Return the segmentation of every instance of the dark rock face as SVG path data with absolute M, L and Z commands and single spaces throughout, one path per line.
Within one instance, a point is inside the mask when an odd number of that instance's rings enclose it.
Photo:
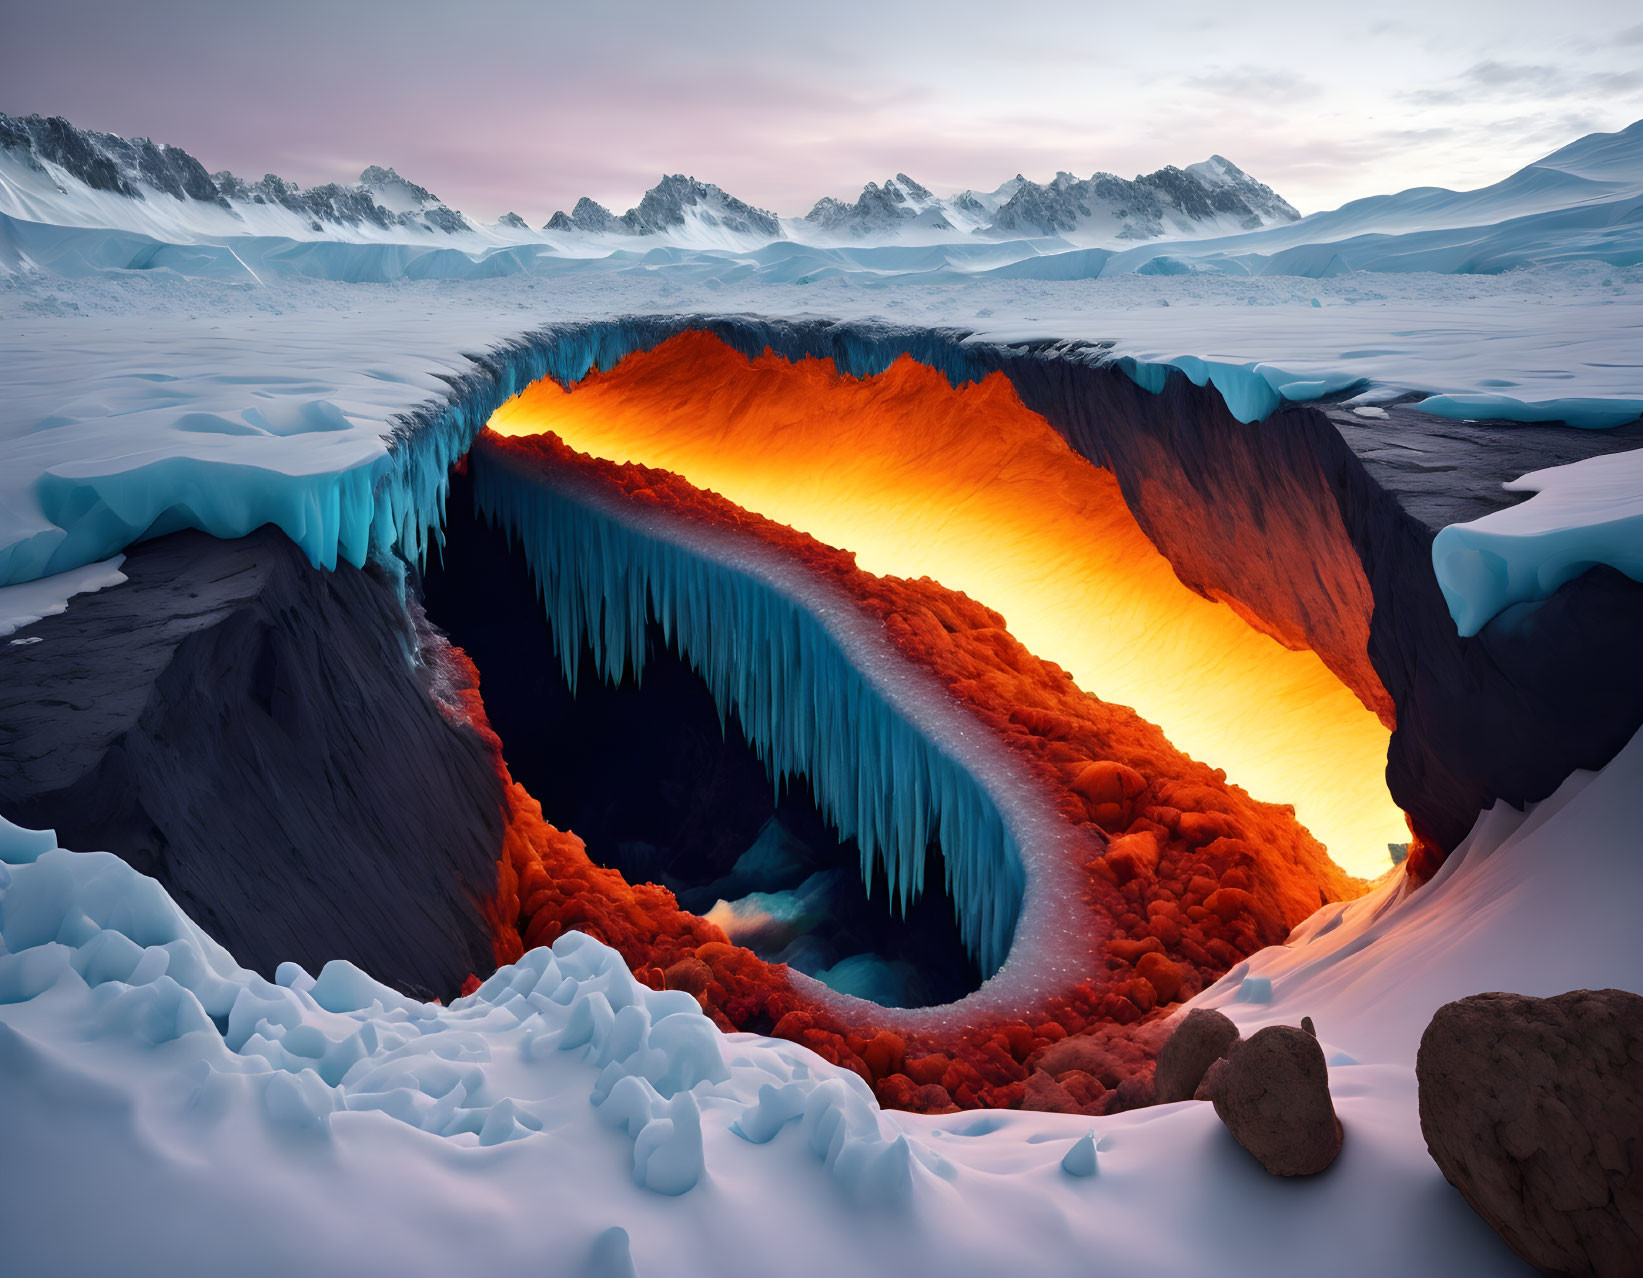
M 1159 1052 L 1154 1082 L 1154 1103 L 1163 1104 L 1192 1099 L 1210 1066 L 1229 1052 L 1241 1039 L 1235 1023 L 1221 1013 L 1210 1009 L 1198 1008 L 1191 1011 L 1182 1019 Z
M 56 164 L 89 187 L 140 199 L 139 183 L 180 199 L 192 199 L 227 207 L 227 203 L 202 165 L 186 151 L 142 138 L 128 139 L 111 134 L 77 128 L 62 117 L 0 117 L 0 148 L 19 154 L 36 169 L 42 160 Z
M 1450 1003 L 1439 1009 L 1423 1035 L 1416 1062 L 1421 1125 L 1429 1150 L 1444 1175 L 1522 1257 L 1549 1273 L 1625 1278 L 1643 1273 L 1643 996 L 1613 989 L 1575 991 L 1548 999 L 1490 992 Z
M 493 890 L 502 825 L 500 781 L 478 736 L 444 716 L 433 697 L 441 674 L 418 659 L 419 641 L 392 585 L 372 571 L 314 569 L 283 535 L 264 529 L 234 542 L 186 532 L 131 548 L 124 565 L 128 583 L 72 601 L 68 611 L 23 629 L 36 643 L 0 646 L 0 813 L 24 826 L 55 828 L 65 847 L 112 851 L 162 883 L 189 914 L 245 964 L 269 977 L 288 958 L 315 972 L 328 960 L 341 957 L 408 991 L 452 997 L 467 972 L 489 970 L 490 944 L 477 899 Z
M 1234 1138 L 1276 1176 L 1316 1175 L 1332 1164 L 1340 1150 L 1344 1133 L 1331 1103 L 1325 1057 L 1315 1037 L 1300 1028 L 1271 1025 L 1236 1046 L 1229 1056 L 1214 1062 L 1201 1087 Z
M 569 215 L 561 211 L 556 211 L 544 226 L 544 230 L 601 232 L 623 229 L 618 219 L 605 207 L 588 197 L 581 197 Z

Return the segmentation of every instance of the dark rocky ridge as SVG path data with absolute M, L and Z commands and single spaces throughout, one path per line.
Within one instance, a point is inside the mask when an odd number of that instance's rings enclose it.
M 58 165 L 91 188 L 140 199 L 139 182 L 176 198 L 208 202 L 227 209 L 227 201 L 201 163 L 181 148 L 155 143 L 145 138 L 128 139 L 112 134 L 78 129 L 62 117 L 10 117 L 0 114 L 0 149 L 12 151 L 37 170 L 42 159 Z
M 23 628 L 32 643 L 0 645 L 0 814 L 21 825 L 54 828 L 65 847 L 113 852 L 161 882 L 184 909 L 244 964 L 271 978 L 279 961 L 295 960 L 315 973 L 328 959 L 343 958 L 410 991 L 450 998 L 467 972 L 489 970 L 490 941 L 475 902 L 495 885 L 494 861 L 501 838 L 500 782 L 476 733 L 447 721 L 431 695 L 439 674 L 415 659 L 419 639 L 393 585 L 376 570 L 316 570 L 286 537 L 267 528 L 230 543 L 189 531 L 135 546 L 126 555 L 127 584 L 75 599 L 67 612 Z

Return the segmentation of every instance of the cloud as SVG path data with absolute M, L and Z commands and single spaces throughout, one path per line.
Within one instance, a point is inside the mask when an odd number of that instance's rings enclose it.
M 1292 103 L 1319 97 L 1324 90 L 1318 82 L 1300 73 L 1286 67 L 1259 67 L 1247 64 L 1226 70 L 1212 69 L 1204 74 L 1193 76 L 1190 82 L 1192 88 L 1202 92 L 1244 100 L 1278 101 Z
M 1473 64 L 1448 87 L 1416 89 L 1405 94 L 1408 101 L 1423 105 L 1468 104 L 1483 98 L 1530 98 L 1553 99 L 1606 95 L 1625 95 L 1643 90 L 1643 68 L 1632 68 L 1620 71 L 1571 68 L 1547 64 L 1519 63 L 1487 60 Z
M 1643 45 L 1643 23 L 1618 32 L 1613 38 L 1613 44 L 1625 46 Z

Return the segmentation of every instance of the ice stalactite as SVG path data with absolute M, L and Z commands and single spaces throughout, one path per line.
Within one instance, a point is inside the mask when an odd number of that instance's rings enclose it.
M 576 493 L 477 453 L 471 458 L 476 509 L 518 539 L 536 578 L 565 677 L 575 688 L 584 640 L 594 655 L 594 675 L 611 681 L 642 676 L 647 620 L 656 619 L 666 639 L 703 676 L 723 719 L 735 715 L 778 789 L 800 777 L 808 781 L 825 816 L 861 849 L 861 876 L 870 893 L 881 868 L 895 906 L 903 909 L 926 888 L 926 847 L 935 840 L 944 852 L 946 885 L 967 948 L 988 975 L 1000 967 L 1010 947 L 1025 885 L 1020 852 L 995 803 L 970 771 L 912 721 L 875 669 L 887 659 L 883 653 L 855 651 L 846 626 L 784 588 L 779 567 L 767 561 L 726 564 L 683 534 L 666 536 Z

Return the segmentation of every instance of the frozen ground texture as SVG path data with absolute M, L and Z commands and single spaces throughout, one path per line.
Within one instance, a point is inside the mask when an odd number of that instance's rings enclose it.
M 1444 1000 L 1497 987 L 1541 996 L 1583 986 L 1643 988 L 1643 939 L 1631 925 L 1643 867 L 1628 845 L 1643 756 L 1639 737 L 1600 774 L 1577 774 L 1530 814 L 1490 811 L 1426 889 L 1408 896 L 1395 872 L 1365 899 L 1322 909 L 1283 947 L 1262 951 L 1195 1001 L 1228 1012 L 1244 1029 L 1315 1018 L 1347 1137 L 1340 1163 L 1315 1181 L 1276 1181 L 1231 1142 L 1208 1105 L 1189 1102 L 1095 1120 L 1021 1112 L 922 1117 L 880 1112 L 864 1085 L 791 1043 L 716 1033 L 688 995 L 639 987 L 614 952 L 576 933 L 530 954 L 448 1008 L 412 1002 L 342 962 L 313 975 L 283 964 L 272 983 L 235 965 L 154 883 L 109 854 L 58 851 L 53 838 L 0 823 L 0 1137 L 7 1190 L 0 1198 L 0 1268 L 31 1273 L 618 1273 L 623 1252 L 641 1275 L 1070 1272 L 1097 1255 L 1115 1272 L 1305 1275 L 1500 1275 L 1524 1271 L 1430 1163 L 1419 1133 L 1413 1060 L 1421 1029 Z
M 1483 276 L 1411 274 L 1308 279 L 1200 275 L 1059 281 L 1010 280 L 885 284 L 843 275 L 805 288 L 758 278 L 688 281 L 666 268 L 604 263 L 597 270 L 474 281 L 418 281 L 367 286 L 293 278 L 266 286 L 187 279 L 165 271 L 107 273 L 75 280 L 31 273 L 0 283 L 0 584 L 23 582 L 110 557 L 146 531 L 191 526 L 229 537 L 273 521 L 321 564 L 365 554 L 394 415 L 438 403 L 488 349 L 557 320 L 635 313 L 748 311 L 964 327 L 989 340 L 1076 339 L 1109 342 L 1144 384 L 1164 364 L 1216 385 L 1241 417 L 1257 418 L 1281 401 L 1346 392 L 1365 408 L 1401 396 L 1489 397 L 1494 416 L 1543 417 L 1546 403 L 1574 404 L 1594 424 L 1632 417 L 1643 404 L 1643 270 L 1581 263 Z M 1561 540 L 1532 533 L 1549 501 L 1542 495 L 1494 519 L 1515 529 L 1509 571 L 1479 570 L 1473 557 L 1439 556 L 1438 569 L 1458 622 L 1478 624 L 1506 604 L 1542 594 L 1575 539 L 1587 561 L 1625 566 L 1636 539 L 1609 509 L 1589 518 L 1587 493 L 1627 487 L 1621 457 L 1586 463 L 1577 475 L 1559 478 Z M 1445 542 L 1470 548 L 1471 526 L 1460 526 Z

